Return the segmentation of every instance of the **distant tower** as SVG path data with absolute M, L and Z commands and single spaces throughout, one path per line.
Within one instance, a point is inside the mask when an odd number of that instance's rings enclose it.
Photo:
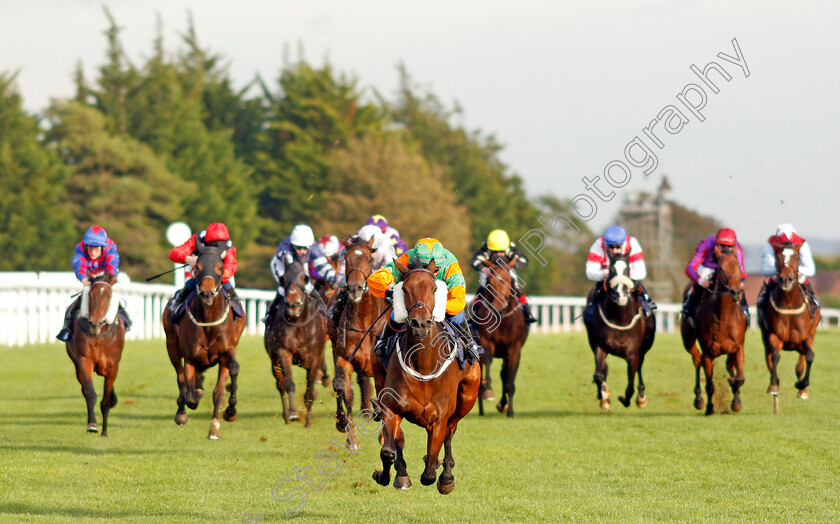
M 673 235 L 671 208 L 667 198 L 671 188 L 667 179 L 664 175 L 656 195 L 640 192 L 628 193 L 619 212 L 619 221 L 627 230 L 629 235 L 635 236 L 641 244 L 644 251 L 648 276 L 644 283 L 655 301 L 670 302 L 676 300 L 676 290 L 675 279 L 680 274 L 672 255 Z

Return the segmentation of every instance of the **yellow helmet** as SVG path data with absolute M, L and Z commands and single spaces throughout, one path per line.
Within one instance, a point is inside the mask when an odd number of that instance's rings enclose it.
M 503 230 L 497 229 L 488 234 L 487 241 L 487 246 L 489 250 L 502 252 L 507 250 L 510 245 L 510 240 L 507 233 Z

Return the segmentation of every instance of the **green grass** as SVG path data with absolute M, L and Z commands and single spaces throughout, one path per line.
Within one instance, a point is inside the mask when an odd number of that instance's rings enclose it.
M 840 516 L 840 427 L 837 422 L 840 399 L 833 387 L 840 372 L 840 331 L 819 332 L 808 401 L 797 400 L 793 386 L 794 353 L 784 352 L 780 365 L 782 414 L 773 416 L 771 399 L 765 393 L 769 380 L 758 336 L 751 332 L 747 341 L 746 383 L 742 390 L 743 412 L 707 417 L 692 408 L 694 370 L 676 335 L 659 335 L 644 368 L 649 403 L 645 409 L 623 408 L 616 400 L 610 413 L 600 411 L 592 378 L 594 363 L 583 334 L 535 335 L 526 345 L 517 382 L 516 419 L 509 420 L 493 410 L 481 420 L 475 411 L 463 420 L 453 442 L 457 488 L 446 498 L 420 484 L 426 432 L 405 423 L 408 469 L 415 487 L 405 493 L 378 486 L 370 475 L 380 465 L 377 439 L 363 436 L 358 455 L 332 446 L 344 462 L 341 471 L 328 479 L 310 468 L 310 478 L 323 484 L 318 492 L 295 478 L 294 468 L 312 466 L 318 453 L 343 437 L 334 429 L 332 390 L 319 387 L 312 429 L 282 423 L 279 399 L 260 338 L 245 338 L 240 345 L 239 419 L 233 423 L 222 422 L 221 441 L 206 440 L 211 410 L 209 393 L 184 428 L 174 425 L 176 384 L 162 341 L 128 343 L 115 387 L 121 402 L 111 411 L 108 439 L 87 433 L 84 403 L 70 360 L 61 345 L 1 348 L 3 397 L 0 410 L 0 522 L 150 521 L 171 522 L 242 522 L 249 516 L 263 515 L 260 522 L 285 521 L 298 498 L 281 503 L 272 498 L 272 486 L 286 475 L 293 477 L 277 494 L 300 487 L 309 497 L 295 520 L 307 521 L 452 521 L 489 522 L 504 521 L 637 522 L 832 521 Z M 609 382 L 615 399 L 627 382 L 624 362 L 611 356 Z M 721 381 L 716 406 L 725 413 L 732 397 L 727 386 Z M 217 375 L 211 369 L 205 385 L 208 392 Z M 298 398 L 302 395 L 302 373 L 297 372 Z M 723 360 L 717 361 L 716 374 L 723 376 Z M 492 372 L 497 378 L 501 363 L 497 359 Z

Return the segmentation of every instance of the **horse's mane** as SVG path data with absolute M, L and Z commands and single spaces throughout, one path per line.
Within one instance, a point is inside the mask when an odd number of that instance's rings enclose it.
M 409 270 L 422 269 L 427 269 L 427 266 L 423 265 L 422 262 L 418 259 L 414 259 L 416 260 L 411 261 L 407 267 Z

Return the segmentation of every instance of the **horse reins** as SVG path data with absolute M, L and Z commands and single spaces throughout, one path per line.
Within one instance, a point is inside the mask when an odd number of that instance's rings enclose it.
M 109 334 L 113 329 L 116 322 L 106 322 L 108 329 L 104 332 L 98 335 L 88 332 L 87 334 L 95 338 L 102 338 Z M 90 287 L 92 288 L 96 285 L 105 285 L 112 289 L 111 284 L 105 281 L 96 281 L 91 283 Z M 88 316 L 87 322 L 90 326 L 90 320 Z

